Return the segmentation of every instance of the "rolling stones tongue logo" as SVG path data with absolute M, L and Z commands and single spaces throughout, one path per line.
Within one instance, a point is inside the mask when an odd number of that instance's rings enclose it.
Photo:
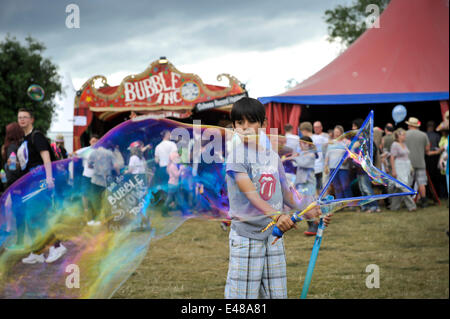
M 260 186 L 260 196 L 266 201 L 270 199 L 273 195 L 275 193 L 276 187 L 276 181 L 273 175 L 271 174 L 262 174 L 259 180 Z

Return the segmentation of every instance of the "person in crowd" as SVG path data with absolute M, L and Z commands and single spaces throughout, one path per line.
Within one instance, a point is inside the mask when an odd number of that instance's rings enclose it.
M 104 210 L 102 207 L 104 201 L 104 197 L 107 187 L 113 182 L 115 177 L 120 173 L 120 163 L 118 163 L 117 158 L 114 153 L 115 146 L 111 142 L 107 142 L 102 145 L 94 149 L 90 154 L 88 158 L 88 166 L 93 169 L 91 180 L 91 189 L 93 201 L 95 206 L 93 212 L 96 214 L 90 222 L 90 226 L 97 226 L 102 224 L 105 219 Z
M 354 165 L 359 191 L 362 196 L 373 196 L 374 193 L 370 177 L 368 175 L 360 166 Z M 371 212 L 379 212 L 381 211 L 376 200 L 361 206 L 361 210 Z M 352 130 L 359 130 L 364 122 L 362 119 L 355 119 L 352 123 Z M 374 145 L 373 146 L 373 157 L 374 163 L 376 159 L 377 147 L 375 141 L 373 141 Z M 356 142 L 353 147 L 353 151 L 354 150 L 359 147 L 359 142 Z M 379 139 L 381 141 L 381 135 Z
M 34 121 L 34 116 L 31 110 L 21 108 L 18 112 L 18 123 L 24 132 L 28 157 L 22 156 L 20 149 L 18 158 L 28 158 L 24 172 L 29 172 L 41 165 L 44 165 L 46 190 L 38 194 L 21 206 L 22 210 L 16 212 L 16 220 L 18 220 L 18 241 L 23 241 L 25 229 L 25 221 L 27 219 L 28 229 L 32 238 L 36 239 L 38 232 L 43 238 L 48 226 L 48 220 L 47 211 L 50 211 L 52 204 L 51 198 L 55 186 L 53 177 L 51 161 L 51 147 L 46 137 L 39 131 L 33 127 Z M 53 263 L 61 257 L 67 252 L 67 248 L 53 235 L 47 240 L 36 242 L 34 248 L 28 257 L 21 259 L 23 263 L 28 264 L 41 263 L 45 262 L 49 263 Z M 42 251 L 50 242 L 48 241 L 56 241 L 49 249 L 49 254 L 46 259 Z M 38 189 L 40 181 L 35 181 L 36 185 L 30 185 L 31 189 Z M 39 214 L 35 213 L 35 207 L 39 207 Z
M 131 155 L 129 160 L 128 167 L 126 171 L 126 173 L 145 176 L 146 172 L 146 164 L 144 156 L 143 158 L 142 146 L 139 140 L 134 142 L 129 145 L 130 156 Z
M 55 166 L 56 170 L 54 175 L 55 179 L 54 197 L 55 209 L 60 210 L 62 207 L 63 202 L 66 194 L 69 189 L 68 184 L 69 176 L 69 172 L 64 163 L 57 163 Z M 56 160 L 63 160 L 68 158 L 68 153 L 65 148 L 64 141 L 64 137 L 62 134 L 58 134 L 55 139 L 55 143 L 51 143 L 51 147 Z
M 322 124 L 319 120 L 313 123 L 314 134 L 310 136 L 316 148 L 317 153 L 317 157 L 314 164 L 314 169 L 316 181 L 316 189 L 318 196 L 323 186 L 323 179 L 324 159 L 324 155 L 329 139 L 328 134 L 324 133 L 323 130 Z
M 334 129 L 328 129 L 328 132 L 327 133 L 330 141 L 336 138 L 335 136 L 334 138 Z
M 406 138 L 406 134 L 403 129 L 399 129 L 394 132 L 395 140 L 391 147 L 390 152 L 390 159 L 392 170 L 392 176 L 404 184 L 410 186 L 411 180 L 411 175 L 412 167 L 411 162 L 409 158 L 409 150 L 405 142 Z M 409 211 L 416 211 L 416 205 L 413 200 L 411 196 L 396 196 L 391 198 L 391 204 L 390 209 L 394 211 L 398 210 L 403 202 L 404 202 L 406 206 Z M 398 186 L 394 186 L 393 192 L 401 192 L 406 190 Z
M 439 192 L 440 188 L 440 183 L 441 177 L 438 166 L 439 158 L 442 152 L 442 150 L 439 145 L 441 137 L 439 133 L 436 132 L 436 125 L 434 121 L 428 121 L 426 124 L 426 134 L 428 137 L 430 144 L 430 151 L 425 155 L 425 159 L 426 169 L 429 175 L 430 181 L 436 190 Z
M 287 149 L 286 154 L 284 154 L 282 158 L 286 158 L 286 156 L 291 156 L 292 154 L 300 152 L 299 145 L 299 139 L 300 137 L 296 134 L 293 133 L 293 126 L 289 123 L 284 126 L 285 131 L 286 143 L 285 145 Z M 285 162 L 287 161 L 284 161 L 286 166 L 284 168 L 289 170 L 286 173 L 286 178 L 287 176 L 289 182 L 293 184 L 294 184 L 295 180 L 295 170 L 296 172 L 295 162 L 291 161 Z
M 286 142 L 286 146 L 293 150 L 291 151 L 294 152 L 298 152 L 299 150 L 299 137 L 297 134 L 293 134 L 293 127 L 291 124 L 287 124 L 284 126 L 285 132 Z
M 441 155 L 439 162 L 439 170 L 440 168 L 442 174 L 445 175 L 446 182 L 447 198 L 448 200 L 449 188 L 449 137 L 447 134 L 447 140 L 446 147 L 444 151 Z M 447 203 L 447 208 L 448 206 L 448 201 Z
M 382 164 L 382 168 L 385 172 L 389 173 L 391 172 L 390 161 L 390 150 L 391 146 L 394 141 L 394 137 L 393 133 L 395 129 L 393 125 L 391 123 L 387 123 L 384 129 L 385 134 L 382 139 L 381 143 L 381 147 L 380 147 L 382 151 L 381 158 Z
M 334 129 L 333 133 L 334 141 L 329 143 L 327 149 L 324 162 L 324 173 L 328 176 L 332 176 L 345 152 L 346 152 L 350 142 L 347 138 L 343 137 L 344 129 L 341 125 L 337 125 Z M 338 171 L 337 171 L 332 183 L 337 198 L 348 198 L 352 196 L 350 185 L 350 171 L 349 173 L 350 165 L 348 157 L 342 164 Z
M 395 141 L 393 132 L 395 131 L 394 125 L 391 123 L 387 123 L 384 128 L 384 136 L 382 137 L 380 149 L 381 170 L 389 174 L 391 174 L 392 169 L 390 159 L 390 149 L 393 142 Z M 389 183 L 386 187 L 382 188 L 383 194 L 389 194 L 394 192 L 394 187 L 393 183 Z M 385 198 L 384 201 L 386 207 L 389 207 L 391 203 L 391 198 Z
M 373 163 L 376 168 L 380 170 L 382 170 L 383 166 L 382 159 L 381 154 L 382 156 L 382 140 L 384 131 L 379 127 L 375 126 L 373 132 Z M 376 184 L 372 184 L 372 186 L 374 194 L 378 194 L 385 193 L 388 191 L 387 186 Z M 383 203 L 386 201 L 382 200 L 384 201 L 379 201 L 379 203 Z
M 438 131 L 439 131 L 444 128 L 449 128 L 449 111 L 447 110 L 444 115 L 444 119 L 436 129 Z
M 315 121 L 313 124 L 314 135 L 317 135 L 322 136 L 328 140 L 330 137 L 328 133 L 323 132 L 323 127 L 321 122 L 319 121 Z
M 96 225 L 100 225 L 100 221 L 95 221 L 95 217 L 100 214 L 99 209 L 100 209 L 99 200 L 98 198 L 94 198 L 95 190 L 93 185 L 91 179 L 94 173 L 93 163 L 89 164 L 88 156 L 84 156 L 82 161 L 83 169 L 80 181 L 82 201 L 86 219 L 87 217 L 87 225 L 92 226 Z M 90 146 L 79 149 L 74 154 L 74 156 L 79 156 L 83 154 L 90 147 L 92 148 L 99 140 L 99 135 L 93 134 L 89 140 L 89 144 Z
M 53 147 L 55 152 L 57 155 L 58 159 L 64 159 L 68 158 L 68 153 L 65 147 L 64 140 L 64 136 L 60 134 L 56 136 L 54 145 L 52 142 L 52 147 Z
M 4 169 L 7 180 L 5 186 L 7 189 L 17 180 L 23 175 L 21 165 L 17 158 L 18 150 L 24 139 L 24 132 L 17 122 L 12 122 L 6 126 L 4 143 L 1 148 L 1 157 L 4 164 Z M 20 189 L 13 189 L 8 196 L 6 203 L 6 219 L 7 223 L 5 231 L 10 232 L 12 228 L 12 217 L 15 210 L 16 212 L 21 208 L 17 206 L 21 201 L 21 196 L 22 194 Z M 23 237 L 18 241 L 17 245 L 23 245 Z
M 170 206 L 174 203 L 175 209 L 180 209 L 184 215 L 189 214 L 189 211 L 185 204 L 179 185 L 180 185 L 179 180 L 185 166 L 180 165 L 180 157 L 177 151 L 173 151 L 169 157 L 169 162 L 167 166 L 167 172 L 169 176 L 168 185 L 168 195 L 165 201 L 162 212 L 162 216 L 168 216 L 168 211 L 170 210 Z
M 23 141 L 24 137 L 24 132 L 17 122 L 12 122 L 6 126 L 5 138 L 4 143 L 1 148 L 1 154 L 4 165 L 4 170 L 6 174 L 7 182 L 6 186 L 9 187 L 18 179 L 22 176 L 22 169 L 20 163 L 17 159 L 18 150 Z M 15 165 L 11 165 L 12 157 L 16 157 L 13 160 Z
M 145 148 L 142 141 L 138 140 L 131 143 L 128 149 L 130 152 L 130 156 L 127 169 L 126 168 L 125 174 L 131 174 L 143 181 L 142 191 L 136 192 L 138 199 L 139 204 L 143 200 L 146 194 L 147 186 L 147 164 L 143 154 L 144 154 L 143 150 L 145 150 Z M 149 227 L 149 220 L 145 209 L 141 209 L 139 215 L 140 225 L 140 229 L 145 229 L 143 228 Z
M 440 198 L 448 198 L 448 185 L 445 187 L 444 185 L 448 184 L 446 179 L 446 175 L 448 175 L 447 167 L 446 165 L 448 157 L 449 128 L 449 114 L 448 110 L 445 114 L 444 121 L 440 123 L 436 130 L 442 134 L 438 145 L 439 145 L 440 154 L 438 163 L 438 167 L 440 172 L 439 187 L 438 186 Z
M 373 164 L 379 169 L 381 169 L 381 155 L 382 151 L 381 146 L 383 135 L 383 131 L 382 129 L 378 127 L 374 127 L 373 132 L 373 144 L 374 142 L 373 149 Z
M 360 118 L 358 118 L 352 121 L 352 130 L 359 130 L 364 122 L 364 120 Z
M 166 188 L 169 178 L 167 171 L 167 166 L 170 160 L 169 157 L 172 152 L 178 151 L 177 146 L 174 142 L 169 139 L 171 134 L 169 130 L 164 130 L 161 134 L 163 138 L 161 142 L 156 146 L 155 151 L 155 161 L 157 164 L 154 180 L 154 184 L 157 189 Z
M 316 152 L 316 148 L 312 140 L 309 136 L 301 136 L 299 144 L 301 151 L 300 153 L 295 153 L 284 160 L 295 159 L 297 166 L 295 184 L 294 184 L 297 191 L 303 196 L 308 196 L 313 197 L 316 193 L 316 178 L 314 172 L 315 161 L 317 156 Z M 318 223 L 308 221 L 308 230 L 304 232 L 305 235 L 310 236 L 315 236 L 318 228 Z
M 421 123 L 416 117 L 410 117 L 406 123 L 408 125 L 408 129 L 406 132 L 406 138 L 405 143 L 409 151 L 409 156 L 414 172 L 414 180 L 418 185 L 418 190 L 420 198 L 417 204 L 422 208 L 427 206 L 426 190 L 427 180 L 425 157 L 425 155 L 429 153 L 430 149 L 430 143 L 427 134 L 421 131 L 420 130 Z

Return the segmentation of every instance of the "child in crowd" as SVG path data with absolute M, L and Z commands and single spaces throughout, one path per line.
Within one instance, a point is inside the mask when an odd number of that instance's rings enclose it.
M 131 143 L 129 148 L 131 156 L 130 157 L 127 172 L 133 174 L 142 174 L 142 175 L 146 174 L 146 164 L 141 147 L 142 147 L 140 142 L 136 140 L 136 142 Z
M 136 141 L 131 143 L 128 149 L 130 150 L 130 157 L 128 165 L 127 173 L 131 174 L 143 181 L 143 185 L 138 197 L 139 203 L 143 200 L 146 194 L 147 184 L 147 165 L 143 153 L 143 143 L 140 141 Z M 139 216 L 140 220 L 140 225 L 141 229 L 149 226 L 149 220 L 146 214 L 145 209 L 142 209 Z
M 315 151 L 315 147 L 311 138 L 307 136 L 304 136 L 300 138 L 299 144 L 301 152 L 299 153 L 295 153 L 291 156 L 286 158 L 286 160 L 293 159 L 295 160 L 297 167 L 295 183 L 295 188 L 301 195 L 305 196 L 314 197 L 316 188 L 316 181 L 314 169 L 315 161 L 317 157 L 317 153 Z M 308 230 L 304 234 L 308 236 L 312 236 L 316 235 L 318 224 L 308 220 Z
M 167 166 L 167 172 L 169 176 L 168 185 L 168 195 L 164 204 L 163 211 L 163 216 L 168 216 L 169 206 L 173 203 L 175 204 L 175 208 L 181 209 L 183 214 L 184 215 L 188 214 L 180 189 L 179 178 L 183 171 L 184 167 L 179 165 L 180 157 L 177 151 L 172 151 L 169 156 L 169 163 Z
M 226 177 L 230 207 L 229 213 L 232 219 L 229 237 L 229 267 L 225 290 L 225 298 L 287 298 L 286 275 L 286 263 L 283 240 L 282 238 L 273 244 L 272 226 L 263 232 L 261 231 L 273 221 L 279 229 L 284 232 L 296 227 L 289 215 L 281 213 L 284 204 L 296 210 L 303 210 L 310 203 L 306 200 L 298 197 L 291 191 L 287 182 L 284 169 L 279 156 L 271 149 L 264 148 L 258 141 L 258 130 L 266 127 L 265 108 L 258 100 L 245 97 L 234 103 L 231 113 L 231 119 L 237 138 L 244 141 L 238 145 L 233 145 L 232 152 L 228 154 L 226 168 Z M 320 216 L 318 207 L 310 211 L 303 216 L 308 219 Z M 330 217 L 325 217 L 324 221 L 326 225 L 330 222 Z

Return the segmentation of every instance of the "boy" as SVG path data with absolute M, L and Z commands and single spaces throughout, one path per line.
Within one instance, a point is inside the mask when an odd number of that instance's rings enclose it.
M 316 178 L 314 173 L 315 161 L 317 158 L 317 154 L 315 150 L 315 146 L 312 139 L 309 136 L 303 135 L 299 143 L 301 151 L 300 153 L 295 153 L 290 157 L 286 158 L 286 160 L 294 159 L 297 165 L 297 169 L 295 183 L 295 187 L 298 192 L 303 195 L 308 195 L 312 197 L 315 195 L 316 189 Z M 307 236 L 315 236 L 317 232 L 318 228 L 318 223 L 311 221 L 307 221 L 308 225 L 308 230 L 303 233 Z
M 314 145 L 311 138 L 307 136 L 303 136 L 300 140 L 299 143 L 301 151 L 300 153 L 295 153 L 281 161 L 284 161 L 294 159 L 297 165 L 297 169 L 295 183 L 295 187 L 300 194 L 305 194 L 313 196 L 315 195 L 316 183 L 314 172 L 314 165 L 317 155 Z
M 231 119 L 235 132 L 244 137 L 244 147 L 234 147 L 227 158 L 226 171 L 226 177 L 230 207 L 230 215 L 232 219 L 229 244 L 230 250 L 229 267 L 225 292 L 225 298 L 287 298 L 286 275 L 286 264 L 283 241 L 279 240 L 273 245 L 272 227 L 264 232 L 261 231 L 273 220 L 281 231 L 285 232 L 295 227 L 289 216 L 279 213 L 285 204 L 294 209 L 301 210 L 309 204 L 307 200 L 295 199 L 287 184 L 284 169 L 277 153 L 270 149 L 264 149 L 254 138 L 251 146 L 250 141 L 257 134 L 258 130 L 266 127 L 265 108 L 258 100 L 245 97 L 234 103 L 231 113 Z M 319 211 L 316 209 L 304 215 L 305 218 L 319 217 Z M 329 223 L 329 218 L 324 218 L 325 225 Z

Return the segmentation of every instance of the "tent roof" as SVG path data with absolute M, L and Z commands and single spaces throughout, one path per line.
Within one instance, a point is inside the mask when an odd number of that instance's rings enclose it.
M 344 52 L 324 68 L 292 89 L 277 96 L 258 98 L 264 104 L 271 102 L 298 104 L 356 104 L 424 101 L 449 99 L 449 9 L 448 0 L 392 0 L 380 17 L 379 28 L 370 28 Z

